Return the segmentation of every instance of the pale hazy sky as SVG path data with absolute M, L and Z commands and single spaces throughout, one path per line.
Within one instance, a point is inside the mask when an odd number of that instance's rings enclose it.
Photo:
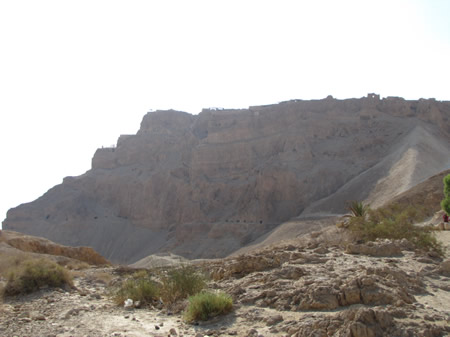
M 363 97 L 370 92 L 413 99 L 434 97 L 439 100 L 450 100 L 450 0 L 309 1 L 185 0 L 179 1 L 49 0 L 0 0 L 0 129 L 1 157 L 0 192 L 0 221 L 4 219 L 7 209 L 35 199 L 70 175 L 78 175 L 87 171 L 96 148 L 114 144 L 120 134 L 135 133 L 144 114 L 150 109 L 178 109 L 197 114 L 204 107 L 246 108 L 250 105 L 268 104 L 291 99 L 319 99 L 330 94 L 337 98 Z

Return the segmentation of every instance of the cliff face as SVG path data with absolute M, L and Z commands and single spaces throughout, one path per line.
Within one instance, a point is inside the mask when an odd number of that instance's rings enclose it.
M 179 111 L 151 111 L 144 117 L 137 135 L 120 136 L 116 148 L 98 149 L 92 161 L 92 169 L 82 176 L 65 178 L 62 184 L 54 187 L 37 200 L 10 210 L 3 228 L 46 237 L 67 245 L 89 245 L 112 261 L 133 262 L 154 252 L 170 251 L 186 257 L 221 257 L 254 240 L 284 221 L 299 215 L 308 207 L 308 215 L 343 212 L 346 200 L 371 198 L 380 201 L 380 184 L 390 185 L 397 164 L 413 151 L 414 160 L 408 162 L 408 179 L 404 179 L 392 193 L 398 194 L 430 176 L 450 167 L 450 103 L 431 100 L 407 101 L 400 98 L 379 99 L 376 95 L 360 99 L 336 100 L 331 98 L 315 101 L 291 101 L 269 106 L 258 106 L 243 110 L 205 110 L 195 116 Z M 347 199 L 335 198 L 330 208 L 319 200 L 331 197 L 351 183 L 358 195 Z

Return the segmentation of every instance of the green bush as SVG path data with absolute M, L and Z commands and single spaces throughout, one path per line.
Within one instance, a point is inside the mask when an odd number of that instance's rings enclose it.
M 446 176 L 445 176 L 443 180 L 444 186 L 444 198 L 441 203 L 441 204 L 442 209 L 447 213 L 445 214 L 450 215 L 450 174 Z
M 6 286 L 4 288 L 4 295 L 10 296 L 29 293 L 36 291 L 45 286 L 52 287 L 56 287 L 73 286 L 72 278 L 67 270 L 55 263 L 51 261 L 43 259 L 33 259 L 31 260 L 27 260 L 15 267 L 9 273 Z
M 161 298 L 165 304 L 171 304 L 179 300 L 181 300 L 198 293 L 204 289 L 206 285 L 206 280 L 204 275 L 200 273 L 192 266 L 183 266 L 171 269 L 161 276 L 161 280 L 162 284 L 161 289 Z
M 229 295 L 222 293 L 218 293 L 202 292 L 204 293 L 199 293 L 193 296 L 189 297 L 189 304 L 186 310 L 184 315 L 185 319 L 189 322 L 201 320 L 207 320 L 210 318 L 220 315 L 229 313 L 232 309 L 233 304 L 232 299 Z
M 413 225 L 416 223 L 424 220 L 426 216 L 426 210 L 422 207 L 416 207 L 412 206 L 404 207 L 398 204 L 394 204 L 374 210 L 368 209 L 366 217 L 354 217 L 350 219 L 348 228 L 352 231 L 356 238 L 365 241 L 373 241 L 379 238 L 384 239 L 391 239 L 395 240 L 406 239 L 415 245 L 417 248 L 425 250 L 433 250 L 443 255 L 442 247 L 434 237 L 434 233 L 428 227 L 424 227 Z
M 113 298 L 114 302 L 118 305 L 123 305 L 125 300 L 131 299 L 135 302 L 140 301 L 141 305 L 147 305 L 152 304 L 153 301 L 158 299 L 160 291 L 159 286 L 155 281 L 153 281 L 148 273 L 144 271 L 142 271 L 133 275 L 132 278 L 125 280 L 113 294 Z
M 140 301 L 142 305 L 151 304 L 154 300 L 161 299 L 166 306 L 187 298 L 192 295 L 196 294 L 203 290 L 206 285 L 206 280 L 203 274 L 199 273 L 193 266 L 183 266 L 159 272 L 158 282 L 153 281 L 148 271 L 144 270 L 135 273 L 121 284 L 112 294 L 113 299 L 118 305 L 122 305 L 126 299 L 131 299 L 134 301 Z

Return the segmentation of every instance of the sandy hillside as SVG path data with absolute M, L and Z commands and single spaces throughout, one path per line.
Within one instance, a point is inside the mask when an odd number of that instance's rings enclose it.
M 308 206 L 299 217 L 307 218 L 317 216 L 341 214 L 348 202 L 354 200 L 363 201 L 375 208 L 384 204 L 440 172 L 450 168 L 450 147 L 447 139 L 432 136 L 426 127 L 416 127 L 408 136 L 400 140 L 389 154 L 384 159 L 360 174 L 348 182 L 331 195 Z

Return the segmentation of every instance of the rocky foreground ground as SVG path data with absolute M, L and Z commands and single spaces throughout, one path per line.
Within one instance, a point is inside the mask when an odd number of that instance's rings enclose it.
M 127 336 L 131 337 L 152 336 L 347 336 L 355 337 L 384 336 L 450 336 L 450 260 L 433 254 L 422 253 L 414 250 L 407 241 L 381 241 L 371 244 L 342 246 L 323 239 L 324 232 L 312 234 L 308 240 L 294 241 L 247 254 L 222 260 L 199 262 L 200 267 L 207 269 L 211 275 L 210 288 L 223 290 L 232 295 L 234 300 L 234 310 L 230 314 L 207 321 L 190 324 L 183 321 L 181 312 L 160 308 L 141 308 L 125 309 L 114 304 L 109 296 L 112 287 L 124 277 L 121 267 L 91 267 L 74 272 L 75 289 L 43 289 L 31 295 L 6 299 L 1 306 L 0 327 L 0 336 Z M 442 232 L 438 235 L 445 242 L 450 242 L 450 232 Z M 331 237 L 340 234 L 334 228 Z

